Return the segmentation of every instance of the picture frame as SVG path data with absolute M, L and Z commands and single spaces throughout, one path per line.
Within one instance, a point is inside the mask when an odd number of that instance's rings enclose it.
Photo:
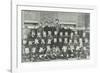
M 41 3 L 36 4 L 33 2 L 29 3 L 31 2 L 27 2 L 16 0 L 11 2 L 11 25 L 12 29 L 11 34 L 12 32 L 11 50 L 12 54 L 11 55 L 11 69 L 12 73 L 27 72 L 34 71 L 32 72 L 39 71 L 44 71 L 60 69 L 64 70 L 62 69 L 77 68 L 83 68 L 92 67 L 96 66 L 97 61 L 97 57 L 96 50 L 97 52 L 96 45 L 96 24 L 97 26 L 96 19 L 97 13 L 96 13 L 97 11 L 95 6 L 89 6 L 73 5 L 69 5 L 53 4 L 39 4 Z M 71 61 L 69 60 L 65 61 L 67 60 L 61 61 L 59 60 L 55 61 L 51 61 L 47 62 L 49 61 L 39 62 L 27 62 L 23 63 L 21 59 L 22 59 L 21 54 L 22 54 L 21 50 L 22 52 L 22 44 L 21 46 L 22 40 L 21 41 L 22 37 L 22 33 L 23 34 L 22 30 L 23 26 L 22 26 L 24 19 L 23 21 L 22 10 L 37 11 L 43 11 L 60 12 L 66 12 L 81 13 L 85 14 L 83 13 L 89 13 L 90 15 L 90 28 L 89 26 L 90 34 L 90 50 L 91 48 L 90 52 L 91 56 L 90 54 L 90 59 L 88 60 L 71 60 Z M 74 23 L 69 23 L 72 24 Z

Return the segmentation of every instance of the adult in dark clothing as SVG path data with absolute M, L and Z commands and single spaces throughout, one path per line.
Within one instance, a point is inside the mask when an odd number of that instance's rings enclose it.
M 68 32 L 68 35 L 72 34 L 70 33 L 74 31 L 68 27 L 68 28 L 63 30 L 66 32 Z
M 74 40 L 78 40 L 79 39 L 79 35 L 77 29 L 74 34 Z
M 85 32 L 84 30 L 82 37 L 84 41 L 86 37 L 89 41 L 90 38 L 90 36 L 89 32 Z
M 58 32 L 60 27 L 59 20 L 59 19 L 55 19 L 55 23 L 56 29 Z
M 79 34 L 79 37 L 82 38 L 83 34 L 83 30 L 78 30 Z
M 56 31 L 56 27 L 52 26 L 51 27 L 52 36 L 54 36 L 54 32 Z
M 48 32 L 50 29 L 47 25 L 46 27 L 45 25 L 44 30 L 48 36 Z
M 65 32 L 64 28 L 60 28 L 59 31 L 58 36 L 59 34 L 59 37 L 61 32 L 63 36 Z
M 49 31 L 53 30 L 50 28 L 53 28 L 49 26 L 45 26 L 44 29 L 44 30 L 48 36 L 48 31 Z

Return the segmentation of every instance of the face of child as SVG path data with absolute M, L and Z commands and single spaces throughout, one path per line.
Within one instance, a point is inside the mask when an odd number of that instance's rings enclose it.
M 63 46 L 63 48 L 68 48 L 65 46 Z
M 29 41 L 29 45 L 32 45 L 33 42 L 31 41 Z
M 36 34 L 39 36 L 41 36 L 41 33 L 39 32 Z
M 63 39 L 59 38 L 59 42 L 62 42 L 62 40 Z
M 80 38 L 79 40 L 80 44 L 82 42 L 82 38 Z
M 68 32 L 65 32 L 66 37 L 68 34 Z
M 47 46 L 47 49 L 50 50 L 50 46 Z
M 32 37 L 34 37 L 35 33 L 36 32 L 32 32 Z
M 73 49 L 74 49 L 74 46 L 71 45 L 70 48 Z
M 74 40 L 74 43 L 77 43 L 77 40 Z
M 69 39 L 66 38 L 63 40 L 67 41 Z
M 86 37 L 85 42 L 86 43 L 88 43 L 88 39 Z
M 36 48 L 37 47 L 33 47 L 32 50 L 32 52 L 35 52 Z
M 23 39 L 27 39 L 28 37 L 28 36 L 24 34 Z
M 35 33 L 36 32 L 32 31 L 32 35 L 35 35 Z
M 51 31 L 48 31 L 48 34 L 51 35 Z
M 79 32 L 75 31 L 75 35 L 79 34 L 77 33 Z
M 71 36 L 73 36 L 73 33 L 71 33 Z
M 76 50 L 79 50 L 81 48 L 78 46 L 77 45 Z
M 72 40 L 70 40 L 69 43 L 72 43 Z
M 58 39 L 54 38 L 54 42 L 57 42 L 57 40 Z
M 43 36 L 46 36 L 46 32 L 44 30 L 43 32 Z
M 62 34 L 64 33 L 60 32 L 60 36 L 64 35 Z
M 26 40 L 23 40 L 23 41 L 24 46 L 27 42 Z
M 48 22 L 45 22 L 45 25 L 48 25 Z
M 25 53 L 28 54 L 29 52 L 29 48 L 25 48 Z
M 55 31 L 54 34 L 57 35 L 57 31 Z
M 86 35 L 85 31 L 84 33 L 83 31 L 83 37 L 87 36 Z
M 65 42 L 67 43 L 67 38 L 65 38 L 64 41 Z
M 64 27 L 64 29 L 67 29 L 67 27 Z
M 86 50 L 86 47 L 83 47 L 84 50 Z
M 47 46 L 47 48 L 50 48 L 50 46 Z

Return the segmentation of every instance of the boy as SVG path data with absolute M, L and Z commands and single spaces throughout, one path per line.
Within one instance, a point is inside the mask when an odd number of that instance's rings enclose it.
M 26 47 L 24 51 L 25 54 L 24 55 L 25 62 L 29 62 L 30 60 L 30 52 L 28 47 Z
M 31 52 L 32 52 L 31 57 L 31 61 L 35 61 L 36 59 L 36 48 L 37 47 L 33 46 Z
M 51 55 L 52 53 L 51 48 L 48 44 L 47 47 L 45 48 L 47 48 L 46 53 L 46 57 L 49 61 L 51 59 Z
M 51 31 L 48 31 L 48 37 L 52 37 L 52 35 Z
M 44 48 L 41 46 L 39 49 L 39 58 L 42 60 L 44 60 Z
M 76 58 L 79 59 L 80 59 L 81 53 L 81 49 L 79 45 L 77 45 L 76 48 L 75 55 L 76 53 Z
M 63 53 L 63 57 L 67 59 L 67 46 L 64 45 L 62 48 Z

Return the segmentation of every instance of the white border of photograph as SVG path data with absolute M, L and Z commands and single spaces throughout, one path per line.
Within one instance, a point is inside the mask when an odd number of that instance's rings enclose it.
M 11 52 L 12 50 L 12 59 L 11 68 L 13 73 L 16 73 L 28 71 L 28 72 L 31 71 L 36 72 L 34 71 L 39 71 L 56 70 L 67 69 L 72 68 L 70 69 L 76 68 L 80 68 L 95 67 L 97 62 L 96 51 L 97 51 L 96 42 L 96 24 L 97 26 L 96 19 L 96 8 L 92 6 L 87 7 L 89 6 L 68 5 L 51 4 L 44 5 L 42 4 L 37 4 L 37 5 L 33 3 L 19 2 L 20 3 L 14 2 L 12 2 L 12 19 L 11 17 L 12 21 L 12 47 Z M 25 63 L 21 63 L 21 30 L 22 26 L 21 17 L 21 10 L 35 10 L 42 11 L 40 10 L 45 11 L 50 11 L 67 12 L 75 12 L 90 13 L 90 59 L 88 60 L 73 60 L 69 61 L 71 60 L 58 61 L 42 62 L 34 62 L 28 63 L 30 62 Z

